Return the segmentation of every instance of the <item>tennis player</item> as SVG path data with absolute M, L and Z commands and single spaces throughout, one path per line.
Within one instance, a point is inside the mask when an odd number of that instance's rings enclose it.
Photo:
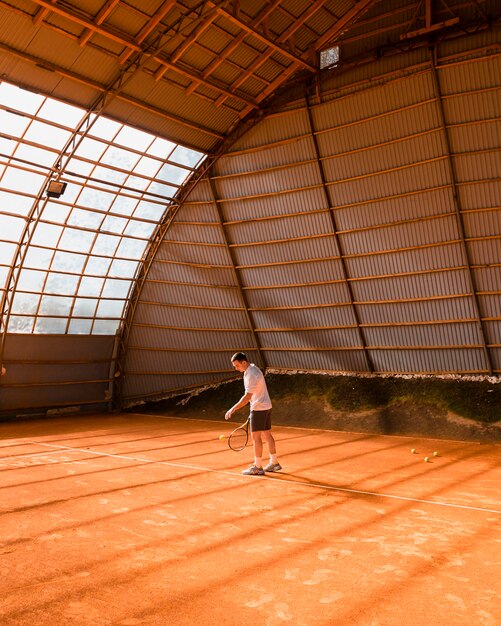
M 248 475 L 263 475 L 267 472 L 275 472 L 282 469 L 277 458 L 275 441 L 271 432 L 271 411 L 272 405 L 263 373 L 255 364 L 250 363 L 244 353 L 238 352 L 231 357 L 232 366 L 238 371 L 242 372 L 245 392 L 244 396 L 230 409 L 225 413 L 225 419 L 230 420 L 233 414 L 241 408 L 250 403 L 250 427 L 254 451 L 254 464 L 241 473 Z M 269 465 L 263 468 L 262 460 L 263 448 L 263 439 L 267 444 L 270 455 Z

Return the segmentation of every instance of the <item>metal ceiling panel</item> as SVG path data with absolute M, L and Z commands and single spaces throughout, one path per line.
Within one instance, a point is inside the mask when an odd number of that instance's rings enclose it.
M 232 200 L 222 199 L 221 202 L 226 222 L 257 219 L 271 215 L 276 216 L 293 214 L 306 211 L 323 210 L 327 209 L 324 191 L 320 185 L 304 190 L 296 190 L 292 193 L 288 193 L 269 195 L 259 198 L 236 199 Z
M 369 303 L 357 303 L 357 309 L 363 326 L 380 325 L 396 325 L 435 322 L 439 323 L 445 320 L 455 320 L 459 321 L 475 319 L 475 313 L 473 299 L 469 296 L 450 296 L 452 297 L 430 300 L 413 300 L 401 302 L 389 301 L 391 302 L 377 301 Z
M 384 350 L 370 350 L 371 358 L 377 371 L 383 373 L 429 373 L 434 374 L 449 373 L 454 374 L 463 373 L 487 374 L 487 370 L 482 348 L 471 349 L 467 348 L 442 350 L 436 349 L 428 349 L 414 350 L 410 349 L 398 350 L 389 348 Z
M 268 368 L 272 369 L 286 370 L 334 372 L 364 372 L 368 371 L 365 357 L 362 350 L 322 351 L 318 351 L 312 348 L 311 352 L 303 351 L 274 351 L 266 353 L 267 358 Z M 312 336 L 311 342 L 314 346 L 316 342 L 316 336 Z
M 343 280 L 343 270 L 339 259 L 330 259 L 320 258 L 313 261 L 307 262 L 298 261 L 294 263 L 241 268 L 239 272 L 244 287 L 254 288 L 274 286 L 293 285 L 312 285 L 319 282 L 330 283 Z

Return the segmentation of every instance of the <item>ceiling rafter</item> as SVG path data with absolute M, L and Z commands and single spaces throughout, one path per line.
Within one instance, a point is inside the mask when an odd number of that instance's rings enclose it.
M 65 8 L 55 5 L 49 0 L 31 0 L 42 7 L 51 9 L 52 11 L 65 18 L 107 38 L 135 52 L 143 55 L 148 54 L 152 60 L 158 63 L 161 66 L 154 76 L 157 81 L 164 75 L 166 71 L 171 70 L 183 76 L 193 80 L 198 80 L 207 87 L 249 106 L 254 108 L 258 108 L 258 103 L 253 99 L 244 95 L 230 91 L 227 87 L 218 81 L 205 79 L 194 70 L 175 64 L 153 52 L 149 52 L 133 41 L 126 39 L 123 35 L 119 35 Z
M 41 23 L 50 12 L 50 9 L 43 7 L 38 10 L 33 18 L 33 23 L 37 24 Z M 54 4 L 57 0 L 52 0 L 50 1 Z
M 108 0 L 99 11 L 94 20 L 93 23 L 99 26 L 103 23 L 112 12 L 115 7 L 119 4 L 120 0 Z M 79 45 L 83 47 L 87 43 L 91 37 L 93 33 L 93 31 L 89 29 L 86 29 L 79 38 Z
M 314 50 L 317 52 L 329 43 L 334 41 L 338 37 L 356 20 L 378 0 L 358 0 L 354 6 L 348 11 L 327 31 L 318 39 L 314 46 Z
M 245 31 L 241 31 L 239 35 L 233 39 L 231 43 L 222 51 L 220 55 L 215 58 L 203 72 L 202 75 L 205 79 L 222 63 L 233 53 L 249 34 Z M 274 0 L 262 9 L 251 23 L 251 27 L 255 28 L 266 19 L 273 10 L 279 5 L 282 0 Z M 193 92 L 201 83 L 194 82 L 185 90 L 188 94 Z
M 299 28 L 311 17 L 316 13 L 326 4 L 327 0 L 316 0 L 316 2 L 313 2 L 308 9 L 301 14 L 278 38 L 277 41 L 280 43 L 284 42 L 296 33 Z
M 199 37 L 209 28 L 218 15 L 217 10 L 213 9 L 209 14 L 208 13 L 194 30 L 174 52 L 170 57 L 170 61 L 174 63 L 178 60 L 189 47 L 194 44 Z
M 317 0 L 313 4 L 296 19 L 275 41 L 280 44 L 283 43 L 293 36 L 300 27 L 326 4 L 327 0 Z M 274 51 L 271 47 L 252 62 L 237 80 L 232 83 L 231 90 L 236 89 L 242 85 L 245 81 L 252 77 L 259 67 L 270 58 Z M 266 86 L 257 99 L 260 102 L 273 92 L 279 85 L 290 77 L 300 66 L 299 62 L 295 61 L 273 81 Z M 267 10 L 262 12 L 252 23 L 253 29 L 271 15 L 272 10 L 278 7 L 281 2 L 273 2 L 272 5 L 268 5 Z M 217 105 L 222 104 L 226 98 L 222 96 L 216 102 Z
M 176 4 L 176 0 L 166 0 L 157 11 L 146 23 L 138 34 L 135 39 L 136 44 L 140 46 L 146 38 L 158 25 L 174 6 Z M 133 52 L 131 49 L 125 49 L 119 59 L 120 63 L 125 63 L 125 62 Z
M 282 45 L 267 37 L 248 23 L 238 18 L 230 12 L 228 10 L 220 8 L 219 12 L 227 19 L 243 30 L 247 31 L 251 35 L 266 45 L 272 48 L 278 53 L 284 56 L 293 62 L 297 63 L 304 68 L 315 73 L 317 68 L 304 59 L 295 55 Z

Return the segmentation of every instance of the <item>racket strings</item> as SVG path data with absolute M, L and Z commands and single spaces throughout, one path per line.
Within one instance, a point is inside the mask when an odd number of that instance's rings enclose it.
M 240 427 L 234 431 L 230 436 L 228 442 L 230 448 L 237 451 L 242 450 L 246 446 L 248 439 L 248 433 L 245 427 Z

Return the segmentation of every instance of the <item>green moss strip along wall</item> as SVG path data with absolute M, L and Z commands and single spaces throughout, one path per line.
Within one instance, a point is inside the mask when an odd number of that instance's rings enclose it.
M 477 441 L 501 441 L 501 385 L 494 382 L 422 378 L 329 376 L 310 374 L 268 374 L 267 382 L 274 405 L 273 420 L 275 424 L 359 432 L 424 436 Z M 174 398 L 145 406 L 144 411 L 194 418 L 224 420 L 224 413 L 243 393 L 242 380 L 237 380 L 193 397 L 184 405 L 178 404 L 182 398 Z M 240 414 L 243 420 L 247 410 L 243 409 Z

